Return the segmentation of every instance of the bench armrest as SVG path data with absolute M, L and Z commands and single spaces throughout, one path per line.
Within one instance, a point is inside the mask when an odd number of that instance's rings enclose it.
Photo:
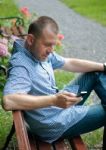
M 12 112 L 13 114 L 13 118 L 16 132 L 16 136 L 18 141 L 19 150 L 31 150 L 29 141 L 27 131 L 25 124 L 24 117 L 23 118 L 23 113 L 20 111 L 14 111 Z

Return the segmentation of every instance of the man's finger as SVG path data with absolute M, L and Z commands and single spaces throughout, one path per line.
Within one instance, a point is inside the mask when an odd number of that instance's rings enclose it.
M 62 93 L 67 96 L 75 97 L 77 95 L 74 93 L 72 93 L 65 91 Z

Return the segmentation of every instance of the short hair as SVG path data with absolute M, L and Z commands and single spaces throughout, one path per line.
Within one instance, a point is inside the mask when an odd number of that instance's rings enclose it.
M 53 30 L 54 33 L 58 34 L 59 30 L 58 24 L 57 24 L 55 20 L 50 17 L 46 16 L 42 16 L 38 18 L 38 19 L 34 21 L 29 25 L 28 34 L 32 34 L 36 37 L 39 38 L 42 34 L 43 29 L 48 25 L 50 25 L 52 30 Z

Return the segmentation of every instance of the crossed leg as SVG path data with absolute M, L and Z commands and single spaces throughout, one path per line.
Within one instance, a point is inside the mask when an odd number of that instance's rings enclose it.
M 83 105 L 83 104 L 86 100 L 90 94 L 92 90 L 96 90 L 95 91 L 100 98 L 101 100 L 101 104 L 97 105 L 95 105 L 89 106 L 89 107 L 88 111 L 85 117 L 74 125 L 75 126 L 70 127 L 62 136 L 62 137 L 67 138 L 77 136 L 77 135 L 89 132 L 106 125 L 106 110 L 104 109 L 106 105 L 106 75 L 102 73 L 96 72 L 88 72 L 90 73 L 86 73 L 80 76 L 76 79 L 72 81 L 69 85 L 68 85 L 63 89 L 67 90 L 72 87 L 71 86 L 75 85 L 79 85 L 79 91 L 87 91 L 87 93 L 83 98 L 83 100 L 77 105 Z M 87 107 L 88 107 L 88 106 L 84 106 Z

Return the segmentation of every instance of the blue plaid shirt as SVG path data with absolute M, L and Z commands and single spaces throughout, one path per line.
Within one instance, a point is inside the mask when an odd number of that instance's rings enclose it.
M 14 44 L 14 48 L 12 58 L 11 56 L 9 70 L 8 69 L 9 76 L 7 82 L 4 89 L 4 95 L 16 93 L 26 93 L 32 95 L 44 95 L 55 94 L 57 91 L 57 87 L 56 87 L 54 75 L 53 70 L 59 68 L 63 66 L 65 61 L 63 57 L 55 53 L 50 54 L 46 60 L 41 62 L 41 61 L 36 60 L 28 50 L 24 48 L 24 41 L 20 40 L 17 40 Z M 40 137 L 41 139 L 50 143 L 54 141 L 60 137 L 64 132 L 83 118 L 86 114 L 88 110 L 87 107 L 81 106 L 72 106 L 66 109 L 61 108 L 53 106 L 50 106 L 52 107 L 48 107 L 39 109 L 30 110 L 28 111 L 24 111 L 25 118 L 30 127 L 33 132 L 34 133 Z

